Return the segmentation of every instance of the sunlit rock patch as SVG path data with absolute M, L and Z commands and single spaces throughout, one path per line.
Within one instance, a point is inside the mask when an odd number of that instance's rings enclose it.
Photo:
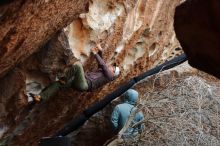
M 110 62 L 117 62 L 123 69 L 133 71 L 132 66 L 138 64 L 142 67 L 136 70 L 142 70 L 150 67 L 158 61 L 164 51 L 169 52 L 173 49 L 179 46 L 178 42 L 175 37 L 175 34 L 173 30 L 173 19 L 172 19 L 175 6 L 179 4 L 179 0 L 173 1 L 148 1 L 142 0 L 126 2 L 124 1 L 117 1 L 107 0 L 102 2 L 94 0 L 90 2 L 89 12 L 80 15 L 80 18 L 76 20 L 65 29 L 69 39 L 70 46 L 76 58 L 87 64 L 86 62 L 90 55 L 90 49 L 96 45 L 94 44 L 100 42 L 104 50 L 104 57 Z M 162 58 L 168 58 L 170 54 L 166 53 Z

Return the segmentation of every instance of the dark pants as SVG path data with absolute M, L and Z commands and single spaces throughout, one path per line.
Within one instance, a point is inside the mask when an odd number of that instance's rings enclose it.
M 40 95 L 43 100 L 55 95 L 61 88 L 67 88 L 72 87 L 77 90 L 81 91 L 85 91 L 88 90 L 88 84 L 86 78 L 85 80 L 85 76 L 83 68 L 81 63 L 79 62 L 77 62 L 69 69 L 65 72 L 65 76 L 66 82 L 65 84 L 62 84 L 58 81 L 52 83 L 44 89 L 42 91 L 40 94 Z

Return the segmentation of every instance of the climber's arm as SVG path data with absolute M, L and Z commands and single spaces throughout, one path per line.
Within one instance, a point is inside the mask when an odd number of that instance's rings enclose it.
M 116 106 L 113 111 L 111 117 L 111 122 L 114 129 L 115 130 L 117 130 L 119 127 L 118 128 L 119 124 L 118 125 L 119 121 L 119 111 L 118 106 Z
M 110 70 L 105 62 L 99 54 L 101 53 L 100 48 L 99 50 L 96 48 L 92 48 L 92 51 L 100 68 L 102 68 L 104 74 L 109 80 L 113 80 L 114 79 L 114 75 L 113 74 Z

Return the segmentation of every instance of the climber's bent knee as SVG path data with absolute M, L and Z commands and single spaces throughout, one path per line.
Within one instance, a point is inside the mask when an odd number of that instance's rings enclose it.
M 75 87 L 74 88 L 78 90 L 84 92 L 82 91 L 87 91 L 88 89 L 88 84 L 86 82 L 85 84 L 81 84 L 75 85 Z

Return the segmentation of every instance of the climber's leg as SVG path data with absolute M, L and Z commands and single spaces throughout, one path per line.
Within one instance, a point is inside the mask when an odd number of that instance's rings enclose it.
M 73 77 L 74 75 L 74 79 L 71 81 L 72 87 L 80 91 L 84 91 L 88 90 L 88 84 L 86 79 L 85 76 L 82 64 L 79 62 L 78 62 L 74 64 L 71 69 L 67 71 L 65 77 L 66 75 L 67 80 L 70 76 Z
M 40 94 L 39 94 L 42 100 L 44 100 L 50 97 L 55 95 L 62 86 L 60 82 L 58 81 L 52 83 L 51 84 L 42 90 Z
M 74 87 L 76 89 L 80 91 L 84 91 L 88 90 L 88 86 L 87 82 L 85 78 L 84 71 L 81 63 L 79 62 L 77 62 L 69 69 L 65 72 L 64 81 L 64 83 L 62 80 L 54 82 L 42 90 L 40 94 L 38 95 L 30 94 L 33 98 L 35 102 L 40 102 L 38 101 L 44 100 L 52 96 L 53 96 L 62 88 Z

